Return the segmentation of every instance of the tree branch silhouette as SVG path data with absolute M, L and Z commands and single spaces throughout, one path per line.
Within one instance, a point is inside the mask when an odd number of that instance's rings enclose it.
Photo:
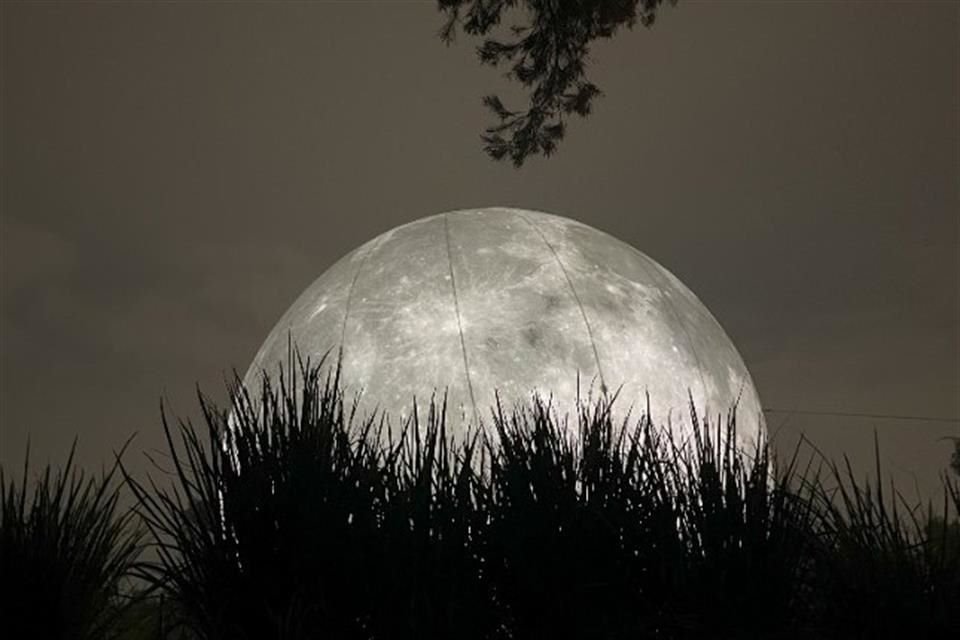
M 486 153 L 495 160 L 510 159 L 515 167 L 520 167 L 530 155 L 551 155 L 566 132 L 566 117 L 573 115 L 584 117 L 590 113 L 594 99 L 602 94 L 601 90 L 586 78 L 585 71 L 590 45 L 599 38 L 611 38 L 622 25 L 630 29 L 638 22 L 648 28 L 654 23 L 658 8 L 667 1 L 674 5 L 677 0 L 438 0 L 439 10 L 447 16 L 439 35 L 447 45 L 453 43 L 458 28 L 470 36 L 485 37 L 477 50 L 481 63 L 496 67 L 508 63 L 507 79 L 520 82 L 530 93 L 528 109 L 517 111 L 508 109 L 497 95 L 487 95 L 481 100 L 499 121 L 481 135 Z M 526 20 L 509 28 L 510 39 L 487 37 L 511 10 L 522 10 Z

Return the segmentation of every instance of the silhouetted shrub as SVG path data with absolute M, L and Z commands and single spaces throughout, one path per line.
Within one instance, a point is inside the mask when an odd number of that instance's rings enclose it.
M 507 410 L 497 401 L 490 424 L 454 439 L 447 431 L 445 398 L 431 398 L 426 416 L 413 412 L 395 440 L 387 416 L 357 418 L 343 400 L 340 363 L 328 369 L 293 358 L 275 382 L 264 374 L 258 394 L 249 393 L 235 378 L 226 410 L 200 395 L 204 426 L 162 419 L 170 456 L 168 477 L 140 481 L 125 473 L 154 546 L 156 560 L 135 565 L 154 597 L 139 607 L 159 624 L 138 631 L 207 640 L 324 638 L 367 639 L 419 638 L 524 639 L 547 637 L 608 638 L 762 638 L 939 637 L 960 630 L 960 481 L 946 476 L 943 510 L 909 508 L 901 495 L 855 479 L 849 467 L 828 462 L 814 448 L 800 465 L 802 441 L 785 464 L 780 464 L 762 437 L 749 452 L 737 448 L 736 408 L 723 423 L 701 421 L 691 403 L 689 440 L 649 421 L 649 406 L 635 421 L 612 419 L 613 396 L 578 404 L 576 416 L 562 418 L 538 395 Z M 117 579 L 132 568 L 137 544 L 126 519 L 113 517 L 117 496 L 98 485 L 83 492 L 48 470 L 30 512 L 22 493 L 3 481 L 3 585 L 8 593 L 20 581 L 38 593 L 48 574 L 66 585 L 87 562 L 106 569 L 84 573 L 85 599 L 34 604 L 33 612 L 77 602 L 81 612 L 115 611 Z M 64 615 L 91 630 L 108 619 Z M 8 580 L 6 565 L 20 566 Z
M 140 551 L 140 533 L 134 525 L 131 512 L 121 512 L 118 506 L 120 484 L 113 482 L 116 466 L 99 477 L 86 477 L 74 467 L 75 442 L 63 468 L 55 472 L 48 464 L 39 479 L 32 482 L 29 473 L 29 450 L 26 456 L 23 475 L 19 483 L 0 469 L 0 627 L 5 638 L 82 639 L 115 638 L 119 631 L 117 623 L 129 601 L 121 589 Z
M 344 406 L 339 363 L 323 376 L 322 366 L 293 360 L 275 387 L 265 375 L 257 398 L 234 381 L 229 411 L 215 408 L 201 395 L 205 429 L 164 421 L 176 479 L 171 489 L 131 481 L 161 558 L 146 575 L 176 603 L 185 625 L 202 638 L 397 638 L 418 637 L 533 638 L 549 636 L 603 638 L 816 637 L 855 633 L 850 622 L 879 597 L 865 586 L 879 584 L 887 601 L 909 586 L 916 591 L 888 609 L 888 618 L 910 619 L 925 606 L 930 629 L 946 628 L 958 615 L 944 604 L 957 593 L 949 575 L 957 561 L 906 535 L 897 511 L 884 511 L 868 486 L 845 483 L 837 493 L 827 490 L 811 460 L 799 469 L 799 446 L 786 466 L 779 466 L 762 439 L 753 451 L 737 450 L 735 411 L 723 425 L 701 422 L 691 404 L 692 441 L 682 442 L 641 415 L 634 423 L 613 424 L 610 397 L 579 406 L 575 425 L 562 421 L 538 395 L 506 412 L 498 401 L 490 426 L 454 441 L 447 432 L 445 399 L 432 398 L 426 418 L 414 412 L 394 442 L 386 415 L 358 421 Z
M 911 508 L 891 484 L 889 493 L 884 494 L 879 457 L 879 447 L 875 445 L 876 485 L 867 480 L 858 483 L 846 456 L 843 467 L 830 463 L 829 483 L 818 483 L 816 513 L 821 540 L 816 549 L 815 587 L 819 596 L 817 616 L 832 636 L 850 638 L 907 637 L 953 637 L 960 633 L 960 562 L 954 525 L 949 525 L 948 492 L 955 487 L 946 479 L 943 512 L 939 517 L 931 506 L 923 515 L 916 506 Z

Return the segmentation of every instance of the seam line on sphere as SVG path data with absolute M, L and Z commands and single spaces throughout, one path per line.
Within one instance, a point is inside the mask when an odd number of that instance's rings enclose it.
M 446 249 L 447 251 L 449 273 L 454 304 L 454 308 L 457 324 L 466 380 L 471 403 L 473 410 L 474 420 L 479 427 L 478 413 L 470 374 L 468 358 L 463 331 L 461 316 L 452 259 L 448 214 L 444 213 L 443 217 Z
M 661 282 L 661 290 L 668 309 L 674 317 L 686 340 L 687 344 L 696 364 L 698 378 L 701 384 L 704 404 L 709 403 L 709 394 L 703 373 L 703 366 L 698 352 L 694 345 L 692 338 L 686 324 L 667 293 L 670 284 L 669 279 L 659 272 L 656 266 L 647 264 L 649 259 L 636 248 L 630 246 L 640 259 L 641 267 L 653 282 Z M 699 416 L 708 419 L 712 416 Z
M 341 335 L 339 349 L 339 355 L 341 359 L 341 366 L 343 366 L 346 352 L 345 343 L 345 338 L 348 319 L 351 308 L 351 304 L 355 287 L 360 274 L 363 268 L 372 255 L 380 246 L 384 240 L 384 236 L 381 235 L 363 258 L 358 266 L 349 286 L 344 309 L 344 316 L 341 328 Z
M 548 248 L 557 264 L 561 270 L 574 299 L 577 305 L 586 328 L 597 367 L 598 375 L 600 379 L 602 392 L 606 392 L 607 388 L 601 365 L 597 347 L 593 334 L 591 326 L 581 300 L 563 263 L 556 250 L 539 228 L 535 225 L 523 214 L 518 214 L 538 235 Z

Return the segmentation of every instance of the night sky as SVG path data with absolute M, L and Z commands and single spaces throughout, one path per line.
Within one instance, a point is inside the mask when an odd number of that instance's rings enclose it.
M 344 253 L 393 226 L 446 210 L 495 205 L 541 210 L 577 219 L 636 246 L 676 274 L 708 306 L 741 351 L 767 408 L 948 418 L 960 418 L 960 124 L 960 11 L 954 2 L 682 2 L 662 11 L 654 28 L 625 31 L 593 48 L 588 77 L 605 91 L 588 120 L 573 120 L 555 157 L 531 159 L 520 171 L 484 155 L 478 134 L 491 121 L 479 98 L 494 91 L 518 108 L 523 94 L 475 58 L 477 41 L 462 36 L 448 49 L 436 36 L 443 19 L 433 2 L 201 3 L 39 2 L 2 4 L 2 215 L 0 219 L 0 463 L 20 468 L 29 437 L 34 463 L 62 460 L 77 435 L 80 463 L 98 469 L 133 432 L 139 432 L 127 459 L 136 472 L 149 466 L 139 451 L 162 446 L 159 405 L 163 395 L 176 415 L 196 417 L 195 384 L 218 400 L 232 368 L 244 372 L 273 325 L 300 292 Z M 876 429 L 883 461 L 909 495 L 933 496 L 953 446 L 941 437 L 960 436 L 960 422 L 768 414 L 778 449 L 789 451 L 803 432 L 829 456 L 849 454 L 858 472 L 868 471 Z

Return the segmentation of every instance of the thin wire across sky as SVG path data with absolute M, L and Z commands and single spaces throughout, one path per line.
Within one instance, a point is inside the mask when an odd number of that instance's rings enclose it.
M 924 416 L 916 416 L 892 414 L 882 414 L 851 412 L 838 412 L 792 409 L 767 408 L 762 411 L 769 413 L 824 416 L 878 419 L 890 420 L 915 421 L 938 423 L 960 423 L 960 418 L 951 418 Z

